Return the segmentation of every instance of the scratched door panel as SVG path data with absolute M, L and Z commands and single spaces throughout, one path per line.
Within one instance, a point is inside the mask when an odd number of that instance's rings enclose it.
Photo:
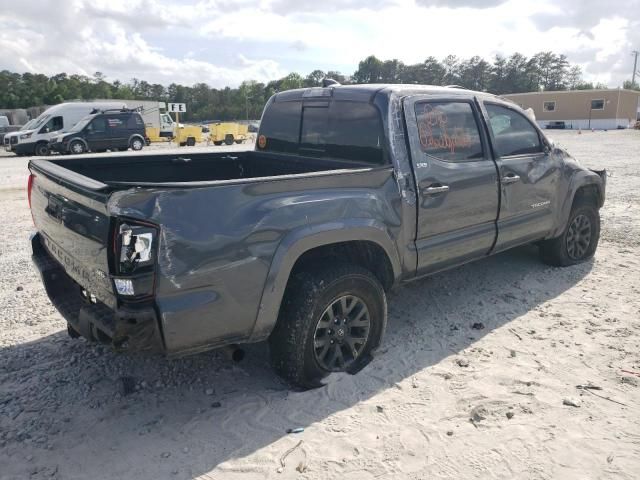
M 440 97 L 431 95 L 411 97 L 405 100 L 405 112 L 411 145 L 412 159 L 419 196 L 416 245 L 418 253 L 418 275 L 432 272 L 487 255 L 495 240 L 499 197 L 496 165 L 489 154 L 488 144 L 483 128 L 479 128 L 479 116 L 473 98 L 460 95 L 453 97 Z

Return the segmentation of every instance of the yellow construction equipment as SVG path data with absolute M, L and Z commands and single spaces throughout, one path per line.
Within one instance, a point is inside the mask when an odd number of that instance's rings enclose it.
M 203 141 L 202 134 L 202 127 L 198 125 L 181 125 L 177 129 L 176 134 L 175 141 L 181 146 L 193 146 L 197 143 Z
M 210 132 L 209 135 L 209 140 L 213 142 L 215 146 L 224 144 L 231 145 L 234 143 L 240 144 L 248 139 L 248 125 L 234 122 L 222 122 L 209 125 Z
M 158 142 L 169 142 L 174 141 L 181 146 L 192 146 L 199 142 L 203 142 L 202 127 L 197 125 L 188 125 L 180 124 L 180 126 L 175 128 L 173 137 L 160 136 L 160 129 L 155 127 L 146 127 L 146 134 L 151 143 Z

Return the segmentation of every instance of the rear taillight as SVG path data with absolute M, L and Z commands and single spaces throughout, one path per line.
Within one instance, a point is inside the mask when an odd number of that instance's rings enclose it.
M 30 174 L 28 178 L 27 190 L 28 202 L 28 203 L 32 218 L 32 221 L 35 227 L 35 220 L 33 214 L 31 202 L 32 191 L 33 187 L 33 183 L 35 178 L 35 174 Z
M 27 190 L 28 198 L 28 203 L 30 210 L 31 208 L 31 195 L 33 186 L 33 182 L 35 177 L 33 174 L 30 174 L 28 178 Z
M 116 225 L 113 244 L 115 269 L 114 284 L 117 294 L 127 297 L 146 297 L 153 294 L 155 283 L 155 265 L 158 240 L 158 229 L 155 225 L 142 222 L 123 220 Z

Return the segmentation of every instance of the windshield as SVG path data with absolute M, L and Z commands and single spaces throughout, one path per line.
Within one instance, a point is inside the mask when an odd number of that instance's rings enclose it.
M 83 118 L 70 129 L 69 132 L 78 132 L 82 130 L 93 118 L 93 117 L 94 116 L 90 115 Z
M 32 129 L 35 125 L 37 121 L 37 119 L 32 119 L 22 126 L 21 130 L 28 130 Z
M 30 128 L 35 130 L 39 128 L 48 121 L 51 117 L 51 115 L 45 115 L 43 114 L 35 119 L 33 124 Z

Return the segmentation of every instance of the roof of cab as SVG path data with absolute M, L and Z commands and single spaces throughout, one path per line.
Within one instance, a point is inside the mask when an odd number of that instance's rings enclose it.
M 454 86 L 441 86 L 406 84 L 359 84 L 357 85 L 333 85 L 326 87 L 314 87 L 284 91 L 276 94 L 274 101 L 292 101 L 304 99 L 311 100 L 320 100 L 324 98 L 330 97 L 337 100 L 370 101 L 375 95 L 380 94 L 388 96 L 394 93 L 404 94 L 447 95 L 477 95 L 485 97 L 500 98 L 485 92 L 478 92 Z M 327 95 L 327 91 L 332 92 Z

